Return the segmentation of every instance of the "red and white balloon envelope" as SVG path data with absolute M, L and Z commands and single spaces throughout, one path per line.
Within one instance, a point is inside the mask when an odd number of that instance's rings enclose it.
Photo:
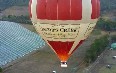
M 98 0 L 30 0 L 29 5 L 29 9 L 30 17 L 34 26 L 39 34 L 41 36 L 57 55 L 59 58 L 61 62 L 61 67 L 67 67 L 67 61 L 68 59 L 71 55 L 83 42 L 89 35 L 91 33 L 95 26 L 99 17 L 100 13 L 100 1 Z

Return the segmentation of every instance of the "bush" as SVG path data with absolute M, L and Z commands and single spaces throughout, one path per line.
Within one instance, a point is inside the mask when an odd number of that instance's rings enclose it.
M 0 66 L 0 72 L 2 72 L 2 68 Z
M 97 29 L 95 29 L 94 31 L 93 29 L 92 35 L 100 35 L 101 34 L 101 30 Z
M 31 24 L 32 24 L 30 19 L 29 16 L 22 16 L 24 15 L 19 16 L 9 15 L 6 17 L 7 16 L 1 17 L 3 18 L 1 20 L 5 21 L 9 21 L 18 23 Z
M 106 36 L 102 36 L 101 38 L 95 40 L 93 44 L 92 43 L 89 49 L 88 49 L 85 56 L 85 60 L 87 64 L 94 62 L 99 55 L 103 52 L 109 43 L 108 39 L 108 35 L 104 35 Z
M 103 30 L 109 31 L 113 30 L 111 31 L 115 31 L 116 29 L 116 22 L 114 21 L 106 20 L 102 18 L 101 17 L 97 23 L 96 28 Z

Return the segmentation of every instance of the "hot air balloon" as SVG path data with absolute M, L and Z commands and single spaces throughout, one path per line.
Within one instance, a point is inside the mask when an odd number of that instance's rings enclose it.
M 71 55 L 82 43 L 89 35 L 91 33 L 95 26 L 100 14 L 100 1 L 98 0 L 30 0 L 29 5 L 29 11 L 31 20 L 38 33 L 39 33 L 46 42 L 52 49 L 57 55 L 59 58 L 61 62 L 61 67 L 67 67 L 67 61 Z

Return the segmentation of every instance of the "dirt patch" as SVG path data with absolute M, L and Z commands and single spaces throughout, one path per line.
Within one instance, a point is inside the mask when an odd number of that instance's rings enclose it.
M 3 11 L 1 11 L 0 15 L 3 16 L 13 15 L 18 16 L 25 15 L 23 16 L 28 15 L 28 7 L 26 6 L 14 6 L 12 7 L 11 7 L 7 9 L 6 9 Z
M 33 32 L 37 32 L 36 31 L 33 25 L 25 24 L 20 24 L 20 25 L 29 30 Z

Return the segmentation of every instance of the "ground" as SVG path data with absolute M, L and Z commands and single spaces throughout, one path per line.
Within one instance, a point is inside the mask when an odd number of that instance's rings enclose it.
M 19 16 L 24 15 L 28 15 L 28 6 L 13 6 L 9 8 L 4 10 L 5 11 L 1 11 L 1 15 L 5 16 L 12 15 Z
M 94 40 L 95 39 L 99 37 L 100 36 L 95 35 L 97 36 L 92 35 L 86 40 L 85 41 L 74 53 L 68 61 L 68 68 L 61 68 L 60 66 L 60 62 L 56 55 L 55 54 L 47 45 L 42 48 L 42 49 L 35 52 L 23 58 L 18 60 L 17 62 L 13 63 L 12 62 L 10 67 L 9 65 L 9 67 L 4 69 L 3 73 L 52 73 L 53 70 L 57 71 L 57 73 L 80 73 L 84 71 L 82 70 L 86 67 L 84 67 L 84 63 L 83 61 L 84 55 L 86 51 Z
M 111 58 L 114 56 L 116 56 L 116 50 L 109 50 L 109 54 L 106 54 L 104 57 L 104 65 L 99 69 L 99 73 L 116 73 L 116 59 Z M 109 65 L 107 64 L 111 65 L 111 69 L 106 68 L 106 65 Z
M 89 73 L 116 73 L 116 59 L 111 58 L 116 55 L 116 50 L 109 50 L 109 48 L 105 50 L 98 58 L 95 62 L 85 69 L 86 72 Z M 110 65 L 111 65 L 111 69 L 110 69 L 105 66 Z
M 110 47 L 106 47 L 106 50 L 102 53 L 100 54 L 102 55 L 99 55 L 96 61 L 89 66 L 87 67 L 83 70 L 84 72 L 82 73 L 116 73 L 116 59 L 111 58 L 114 56 L 116 56 L 116 50 L 110 50 Z M 111 35 L 116 35 L 116 32 L 111 32 L 110 36 Z M 110 65 L 111 65 L 111 69 L 110 69 L 105 66 Z M 102 34 L 105 34 L 107 32 L 103 32 L 102 30 Z
M 0 12 L 0 19 L 2 19 L 2 17 L 10 15 L 21 16 L 22 15 L 26 16 L 29 15 L 28 8 L 28 6 L 13 6 L 11 7 L 7 8 L 9 9 L 5 9 L 5 10 Z

